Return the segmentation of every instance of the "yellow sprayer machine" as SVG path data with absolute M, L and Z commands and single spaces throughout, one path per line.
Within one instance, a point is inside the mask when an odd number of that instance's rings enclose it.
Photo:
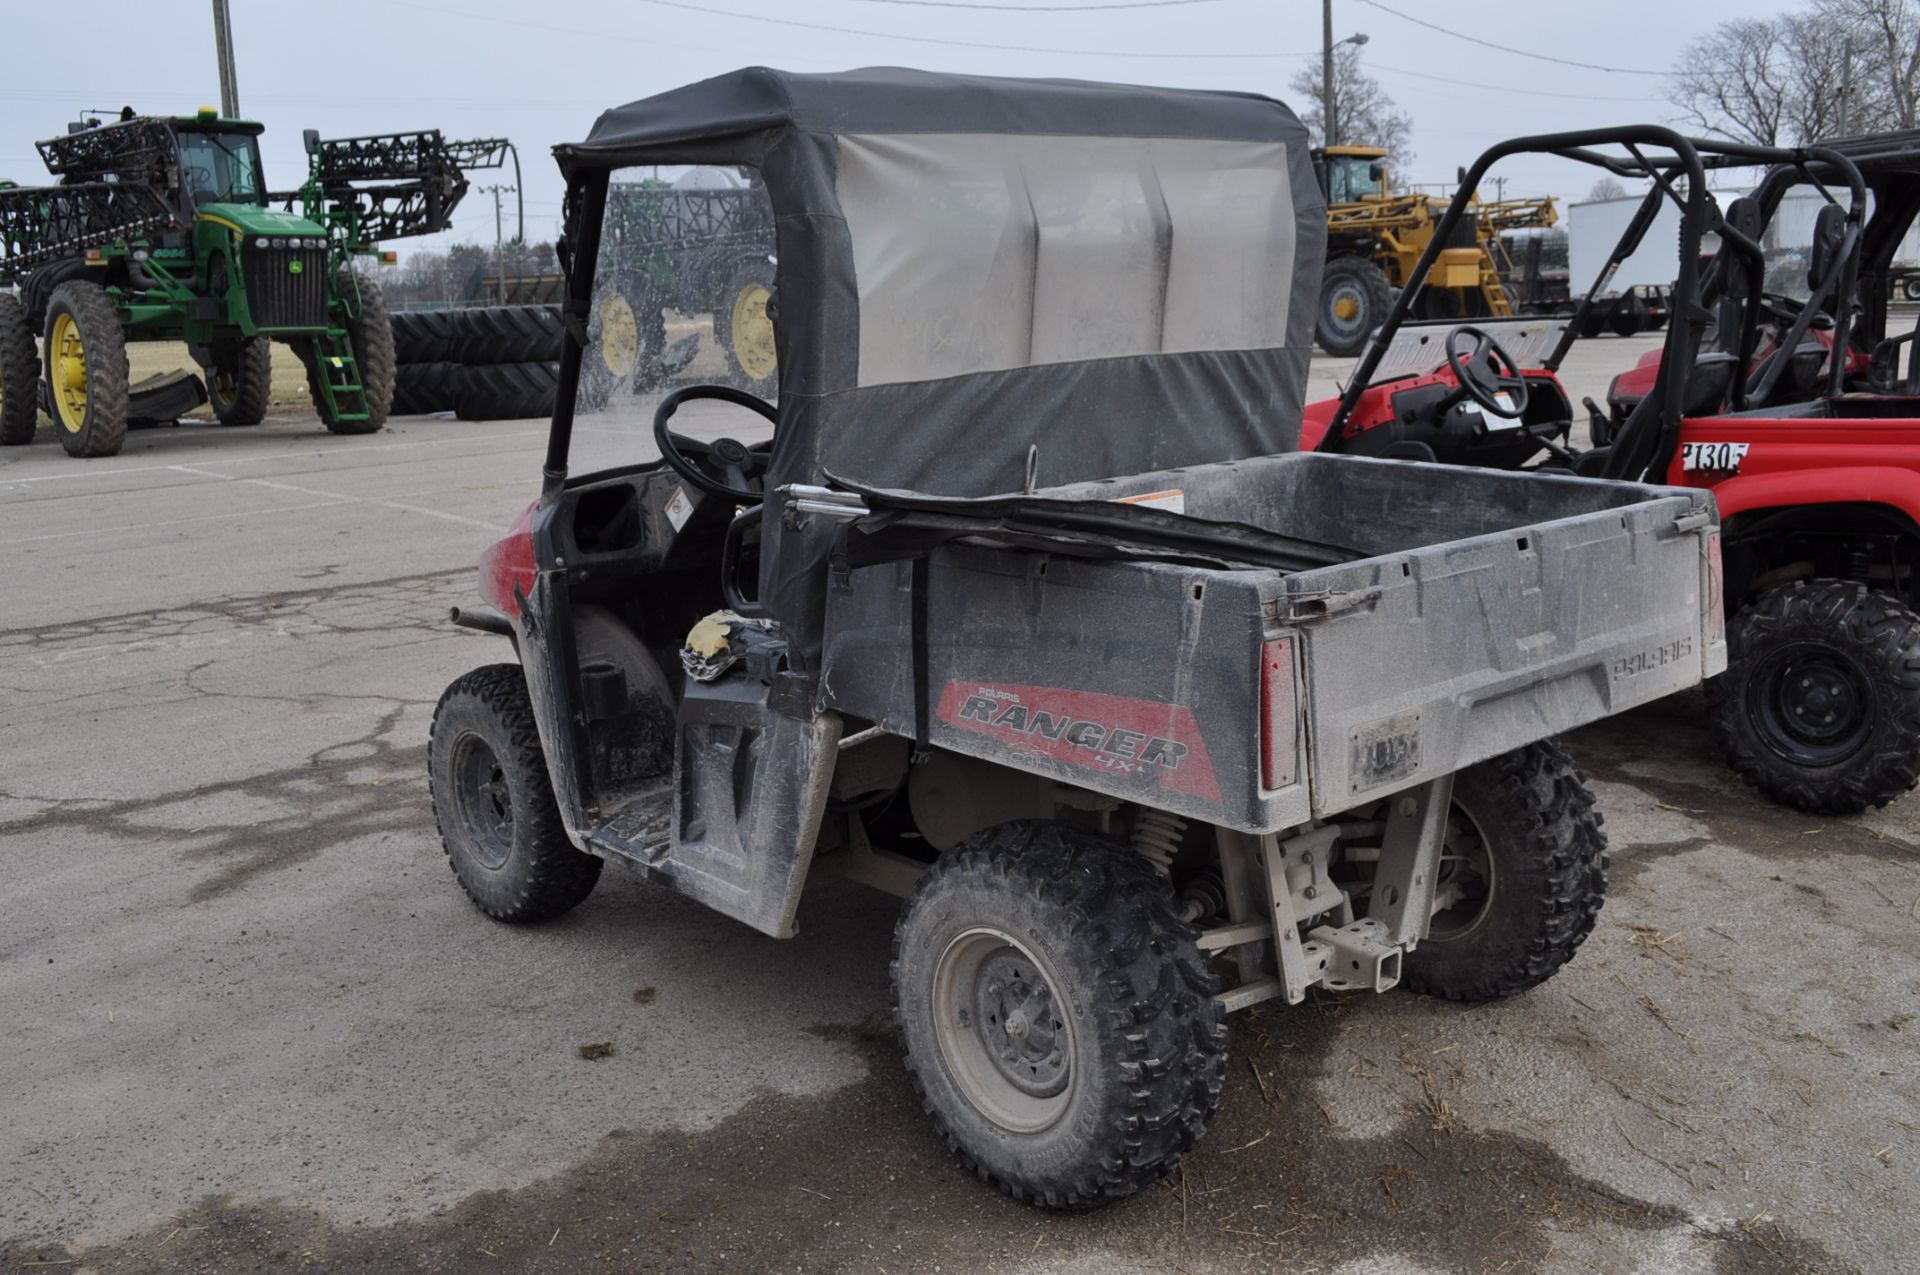
M 1316 327 L 1317 342 L 1331 355 L 1356 355 L 1390 306 L 1394 290 L 1404 285 L 1431 240 L 1448 200 L 1425 192 L 1389 193 L 1385 149 L 1365 146 L 1336 146 L 1313 151 L 1314 164 L 1328 207 L 1327 249 Z M 1426 320 L 1509 316 L 1514 313 L 1491 248 L 1500 230 L 1519 224 L 1552 225 L 1552 201 L 1515 200 L 1476 206 L 1476 217 L 1458 222 L 1457 243 L 1446 245 L 1415 302 L 1415 315 Z

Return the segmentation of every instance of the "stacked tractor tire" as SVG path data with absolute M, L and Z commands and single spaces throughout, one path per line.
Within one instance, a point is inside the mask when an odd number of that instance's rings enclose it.
M 520 305 L 455 310 L 396 313 L 392 320 L 398 366 L 393 406 L 394 414 L 419 414 L 451 411 L 464 421 L 550 417 L 554 406 L 564 332 L 558 306 Z

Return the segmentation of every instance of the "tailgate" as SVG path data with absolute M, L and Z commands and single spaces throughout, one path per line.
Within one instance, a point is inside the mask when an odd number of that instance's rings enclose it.
M 1270 636 L 1297 628 L 1302 640 L 1301 675 L 1314 814 L 1332 813 L 1694 685 L 1726 666 L 1718 592 L 1718 543 L 1710 499 L 1677 493 L 1623 509 L 1600 511 L 1290 576 L 1269 608 Z

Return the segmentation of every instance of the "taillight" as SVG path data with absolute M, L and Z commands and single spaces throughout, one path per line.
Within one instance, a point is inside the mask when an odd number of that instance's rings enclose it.
M 1724 573 L 1721 534 L 1717 529 L 1708 534 L 1706 548 L 1707 570 L 1708 635 L 1711 642 L 1724 641 L 1726 623 Z
M 533 515 L 538 505 L 538 501 L 528 506 L 512 525 L 507 535 L 489 547 L 481 556 L 479 585 L 481 594 L 508 618 L 518 620 L 521 610 L 515 591 L 517 585 L 522 596 L 531 595 L 536 577 L 535 553 L 531 527 Z
M 1291 637 L 1263 642 L 1261 653 L 1260 684 L 1260 756 L 1263 788 L 1271 790 L 1289 786 L 1296 780 L 1296 698 Z

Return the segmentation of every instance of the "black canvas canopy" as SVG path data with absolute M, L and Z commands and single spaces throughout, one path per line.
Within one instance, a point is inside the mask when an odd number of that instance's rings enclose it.
M 830 472 L 875 486 L 965 498 L 1294 449 L 1297 444 L 1324 237 L 1324 207 L 1310 163 L 1306 130 L 1287 107 L 1264 96 L 1078 82 L 946 75 L 886 67 L 812 76 L 752 67 L 606 111 L 585 141 L 556 148 L 574 207 L 614 170 L 645 165 L 739 165 L 754 171 L 772 207 L 777 245 L 778 424 L 769 484 L 818 483 Z M 821 588 L 803 581 L 821 555 L 768 523 L 768 538 L 789 544 L 764 556 L 763 592 L 773 603 Z

